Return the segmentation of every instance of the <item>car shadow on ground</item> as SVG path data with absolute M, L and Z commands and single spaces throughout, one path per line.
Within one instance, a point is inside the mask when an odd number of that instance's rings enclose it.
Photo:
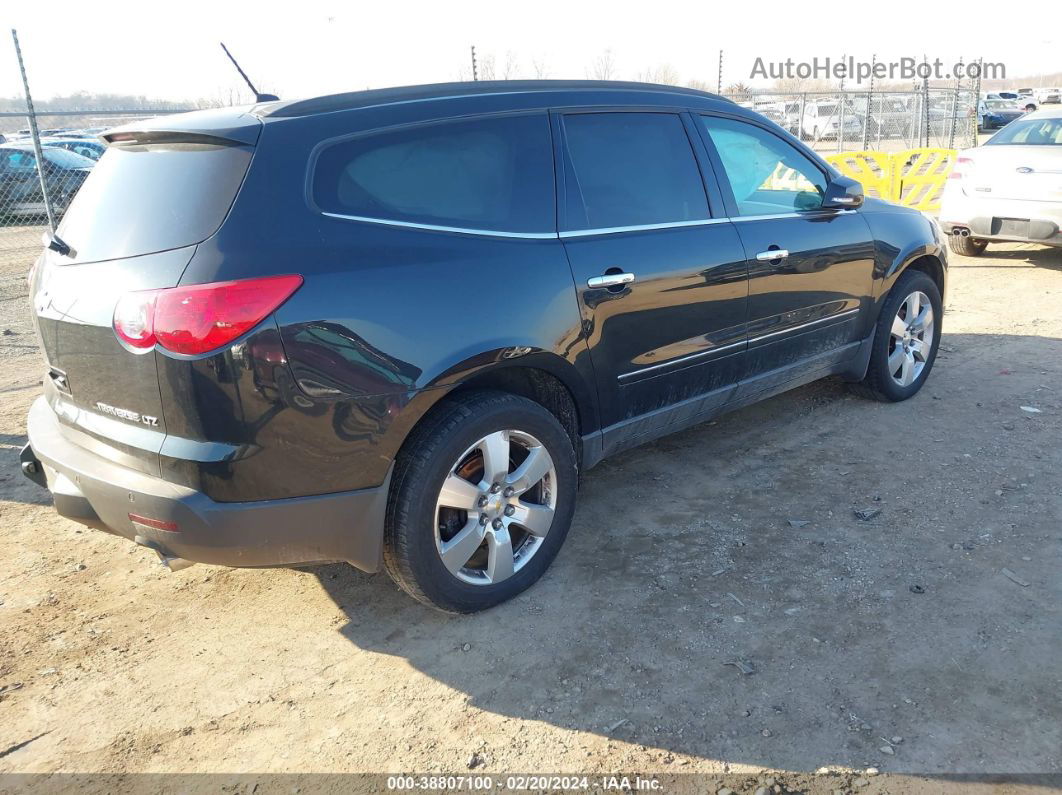
M 572 532 L 555 563 L 538 584 L 507 604 L 474 616 L 448 616 L 418 604 L 393 586 L 384 573 L 370 577 L 340 565 L 312 569 L 347 618 L 340 632 L 360 649 L 396 657 L 461 694 L 477 709 L 590 733 L 672 754 L 797 770 L 836 764 L 925 772 L 1058 771 L 1062 738 L 1057 661 L 1062 651 L 1056 608 L 1062 593 L 1056 565 L 1062 550 L 1057 474 L 1062 340 L 1035 337 L 947 334 L 933 377 L 918 397 L 900 405 L 861 401 L 835 380 L 819 382 L 606 461 L 585 476 Z M 863 509 L 881 511 L 867 521 L 855 517 Z M 999 574 L 1006 567 L 1027 587 Z M 1040 405 L 1040 414 L 1022 411 L 1020 405 Z
M 989 248 L 986 256 L 990 256 L 994 260 L 1000 260 L 1008 262 L 1024 262 L 1033 267 L 1057 270 L 1062 270 L 1062 247 L 1052 247 L 1040 246 L 1031 248 L 1019 247 L 1005 249 Z M 977 257 L 968 258 L 962 256 L 961 261 L 964 268 L 998 268 L 1007 269 L 1015 266 L 1007 264 L 979 264 L 981 258 Z M 953 255 L 957 259 L 961 258 L 957 255 Z

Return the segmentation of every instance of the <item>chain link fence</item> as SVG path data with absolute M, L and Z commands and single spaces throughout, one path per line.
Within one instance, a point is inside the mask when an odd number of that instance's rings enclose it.
M 743 106 L 755 110 L 783 127 L 819 152 L 825 154 L 858 151 L 894 152 L 924 147 L 954 149 L 977 145 L 977 94 L 974 90 L 929 88 L 917 91 L 840 91 L 791 93 L 761 92 L 724 95 Z
M 0 267 L 29 266 L 40 250 L 42 233 L 50 228 L 46 197 L 56 222 L 60 220 L 68 205 L 104 150 L 104 146 L 97 136 L 103 130 L 126 122 L 186 110 L 182 108 L 162 110 L 97 109 L 49 110 L 35 114 L 40 137 L 41 157 L 39 162 L 26 111 L 0 111 L 0 256 Z
M 889 153 L 924 147 L 951 149 L 977 145 L 976 92 L 972 90 L 925 89 L 905 92 L 847 91 L 790 93 L 760 92 L 726 96 L 776 122 L 823 154 L 870 150 Z M 97 137 L 102 130 L 130 121 L 189 109 L 172 107 L 163 109 L 46 109 L 36 113 L 42 156 L 39 164 L 26 111 L 0 110 L 0 256 L 0 266 L 29 265 L 40 249 L 42 232 L 50 227 L 45 197 L 49 200 L 56 223 L 105 148 Z

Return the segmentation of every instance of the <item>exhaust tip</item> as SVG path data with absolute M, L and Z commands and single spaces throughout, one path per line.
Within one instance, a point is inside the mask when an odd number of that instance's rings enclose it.
M 194 566 L 196 562 L 185 559 L 170 555 L 161 550 L 155 543 L 144 537 L 139 535 L 134 538 L 135 543 L 151 550 L 155 552 L 162 566 L 171 572 L 175 572 Z
M 166 555 L 157 551 L 160 562 L 164 567 L 171 572 L 176 572 L 190 567 L 196 565 L 195 562 L 180 558 Z

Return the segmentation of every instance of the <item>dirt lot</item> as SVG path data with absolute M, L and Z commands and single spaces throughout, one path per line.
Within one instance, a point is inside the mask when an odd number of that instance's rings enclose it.
M 341 565 L 295 570 L 230 570 L 200 566 L 169 575 L 140 547 L 55 517 L 44 494 L 17 473 L 26 411 L 39 389 L 40 361 L 26 315 L 24 266 L 7 268 L 0 281 L 0 638 L 0 771 L 431 771 L 532 772 L 619 771 L 677 772 L 812 771 L 821 766 L 917 773 L 1062 772 L 1062 251 L 1010 245 L 977 260 L 954 257 L 941 357 L 925 390 L 907 404 L 883 406 L 850 396 L 839 382 L 821 382 L 606 462 L 586 476 L 569 542 L 542 583 L 507 605 L 473 617 L 445 617 L 406 598 L 383 574 L 370 577 Z M 857 509 L 881 509 L 869 522 L 855 518 Z

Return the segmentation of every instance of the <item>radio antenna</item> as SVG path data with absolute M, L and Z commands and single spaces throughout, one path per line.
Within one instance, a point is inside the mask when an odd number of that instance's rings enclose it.
M 254 95 L 257 102 L 277 101 L 280 98 L 272 94 L 260 93 L 253 84 L 248 76 L 244 71 L 223 42 L 219 42 L 223 50 Z

